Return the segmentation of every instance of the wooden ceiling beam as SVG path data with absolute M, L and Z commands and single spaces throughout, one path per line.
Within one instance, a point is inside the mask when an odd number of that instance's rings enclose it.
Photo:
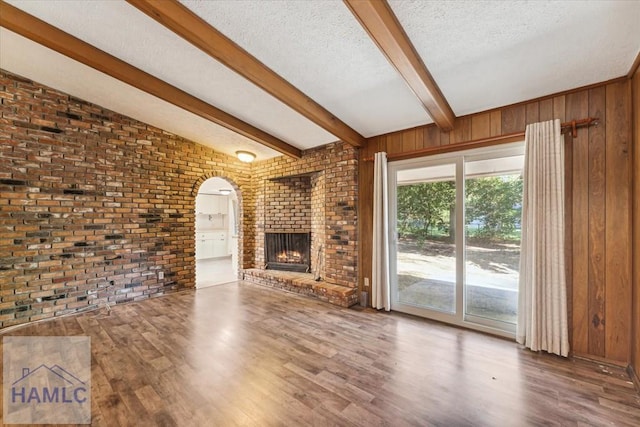
M 362 146 L 366 140 L 363 136 L 333 115 L 319 104 L 295 87 L 208 23 L 176 0 L 155 1 L 151 0 L 126 0 L 132 5 L 207 54 L 265 91 L 322 128 L 344 141 L 356 147 Z
M 455 115 L 439 88 L 417 52 L 386 0 L 344 0 L 345 3 L 383 53 L 397 70 L 408 84 L 438 127 L 444 131 L 448 131 L 454 128 Z
M 235 117 L 163 81 L 45 22 L 5 2 L 0 0 L 0 26 L 117 79 L 174 105 L 215 123 L 291 157 L 301 158 L 301 150 Z

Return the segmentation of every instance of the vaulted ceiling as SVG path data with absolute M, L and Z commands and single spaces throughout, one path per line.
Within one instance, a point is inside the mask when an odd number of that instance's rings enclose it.
M 0 68 L 7 70 L 229 154 L 241 149 L 253 151 L 261 160 L 285 153 L 296 156 L 303 150 L 342 139 L 358 146 L 368 137 L 434 122 L 446 129 L 456 117 L 624 76 L 629 71 L 640 48 L 640 1 L 373 1 L 351 0 L 261 1 L 135 0 L 125 1 L 7 0 L 0 4 Z

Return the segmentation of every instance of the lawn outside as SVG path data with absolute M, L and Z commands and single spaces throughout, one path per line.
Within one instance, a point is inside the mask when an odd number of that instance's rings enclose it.
M 518 244 L 513 242 L 495 242 L 479 239 L 468 239 L 466 247 L 466 259 L 465 263 L 467 291 L 466 299 L 467 303 L 466 313 L 512 323 L 516 323 L 517 307 L 518 268 L 520 249 Z M 439 239 L 426 239 L 421 241 L 409 238 L 400 238 L 398 245 L 397 263 L 399 302 L 431 308 L 441 311 L 453 312 L 455 305 L 455 245 Z

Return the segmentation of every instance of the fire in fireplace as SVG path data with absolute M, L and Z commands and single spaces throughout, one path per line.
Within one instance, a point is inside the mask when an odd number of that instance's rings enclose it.
M 265 250 L 266 268 L 269 269 L 289 271 L 306 272 L 310 271 L 310 233 L 304 232 L 302 233 L 265 233 Z
M 278 262 L 285 263 L 290 263 L 297 264 L 301 263 L 302 259 L 302 255 L 297 251 L 283 251 L 278 254 L 277 253 L 277 258 Z

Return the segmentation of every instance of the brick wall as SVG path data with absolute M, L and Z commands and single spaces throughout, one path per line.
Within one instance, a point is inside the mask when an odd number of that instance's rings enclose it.
M 263 242 L 265 230 L 271 227 L 268 217 L 270 206 L 269 181 L 279 178 L 306 175 L 311 177 L 311 193 L 312 269 L 315 268 L 318 246 L 322 244 L 324 253 L 324 279 L 330 283 L 354 288 L 357 284 L 357 216 L 356 212 L 357 196 L 357 150 L 345 143 L 336 143 L 305 151 L 301 159 L 295 159 L 280 157 L 257 163 L 253 166 L 252 171 L 255 188 L 256 208 L 256 220 L 253 230 L 255 242 Z M 264 246 L 258 243 L 255 247 L 255 265 L 260 268 L 264 266 Z
M 265 206 L 263 219 L 266 232 L 311 232 L 311 180 L 309 176 L 296 176 L 271 179 L 264 181 Z
M 312 238 L 312 265 L 320 243 L 324 248 L 326 281 L 351 287 L 356 285 L 357 239 L 356 226 L 357 151 L 346 144 L 338 143 L 305 151 L 302 159 L 281 157 L 249 165 L 201 145 L 14 75 L 0 71 L 0 328 L 111 304 L 143 299 L 195 286 L 194 244 L 195 198 L 199 186 L 210 177 L 219 176 L 229 180 L 241 199 L 240 269 L 259 266 L 263 256 L 265 205 L 265 182 L 275 178 L 306 175 L 311 191 L 308 200 Z
M 330 162 L 325 174 L 326 196 L 325 210 L 326 222 L 326 232 L 325 269 L 327 276 L 333 279 L 332 283 L 353 287 L 357 287 L 357 275 L 358 245 L 357 224 L 358 164 L 358 153 L 356 149 L 342 144 L 333 144 L 326 147 L 326 155 Z
M 147 298 L 194 286 L 194 203 L 198 185 L 210 176 L 225 176 L 243 196 L 245 241 L 243 267 L 252 266 L 255 249 L 253 225 L 255 197 L 250 179 L 250 166 L 200 145 L 19 77 L 0 71 L 0 328 L 99 306 L 105 303 L 117 303 Z

